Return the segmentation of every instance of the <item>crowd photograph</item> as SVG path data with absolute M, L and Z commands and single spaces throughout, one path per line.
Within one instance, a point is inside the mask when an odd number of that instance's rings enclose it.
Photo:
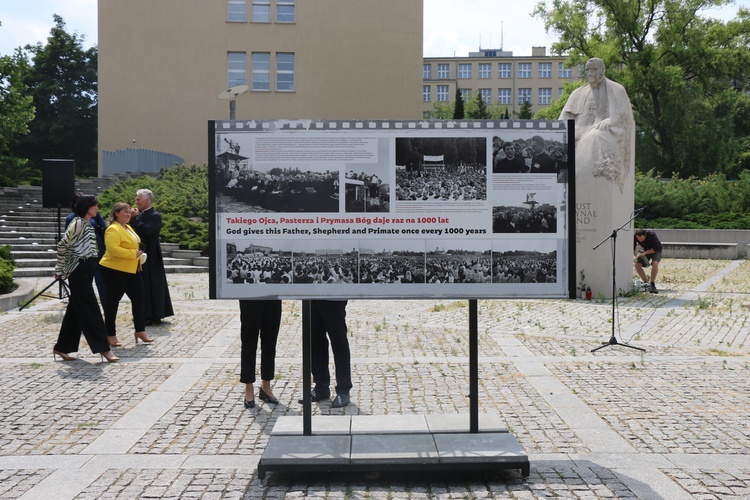
M 552 190 L 535 192 L 519 191 L 508 191 L 501 193 L 506 204 L 492 207 L 492 233 L 557 233 L 557 219 L 558 211 L 555 202 L 556 192 Z
M 254 243 L 227 243 L 227 253 L 226 276 L 229 283 L 240 284 L 292 284 L 292 262 L 291 241 L 278 240 L 261 245 Z
M 510 250 L 502 252 L 492 252 L 492 283 L 557 283 L 557 251 L 548 252 L 528 250 Z
M 223 151 L 216 155 L 216 171 L 217 211 L 222 212 L 288 212 L 296 213 L 319 212 L 339 212 L 339 171 L 315 163 L 302 166 L 298 163 L 288 165 L 259 167 L 250 163 L 249 158 L 240 155 L 241 147 L 239 143 L 225 138 L 223 142 L 218 142 L 217 147 Z
M 487 199 L 487 176 L 486 155 L 487 139 L 482 137 L 469 137 L 417 138 L 396 138 L 396 155 L 395 188 L 397 201 L 440 201 L 444 202 L 467 201 L 483 201 Z
M 407 283 L 425 283 L 425 254 L 423 242 L 410 240 L 398 241 L 377 241 L 377 248 L 360 249 L 359 265 L 360 273 L 360 283 L 368 284 L 386 283 L 390 284 Z
M 427 241 L 427 248 L 434 248 L 426 253 L 426 283 L 491 283 L 492 259 L 488 241 L 481 240 L 465 240 L 446 243 L 447 242 Z

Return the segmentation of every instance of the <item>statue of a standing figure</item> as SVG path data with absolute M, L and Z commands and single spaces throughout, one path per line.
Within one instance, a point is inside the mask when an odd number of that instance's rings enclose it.
M 634 178 L 635 126 L 630 101 L 623 86 L 606 78 L 604 62 L 598 58 L 590 58 L 585 66 L 587 84 L 574 91 L 570 96 L 560 116 L 561 120 L 575 119 L 575 154 L 577 237 L 577 262 L 578 272 L 583 270 L 593 290 L 610 298 L 612 292 L 610 252 L 601 248 L 594 252 L 592 248 L 614 230 L 627 221 L 633 208 L 634 192 Z M 624 291 L 631 290 L 633 281 L 630 258 L 631 250 L 628 245 L 632 237 L 619 238 L 617 247 L 616 288 Z

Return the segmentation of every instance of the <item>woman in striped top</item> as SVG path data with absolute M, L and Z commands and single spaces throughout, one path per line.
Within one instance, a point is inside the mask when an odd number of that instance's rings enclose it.
M 57 342 L 53 349 L 53 358 L 58 355 L 65 361 L 71 361 L 78 358 L 69 356 L 69 352 L 77 352 L 82 332 L 93 353 L 97 353 L 109 362 L 115 362 L 120 359 L 112 353 L 107 339 L 103 320 L 92 285 L 98 254 L 95 232 L 89 221 L 98 213 L 98 202 L 96 196 L 84 195 L 77 199 L 74 212 L 76 216 L 64 232 L 57 246 L 57 263 L 55 267 L 55 279 L 68 279 L 70 291 L 69 302 L 61 326 Z

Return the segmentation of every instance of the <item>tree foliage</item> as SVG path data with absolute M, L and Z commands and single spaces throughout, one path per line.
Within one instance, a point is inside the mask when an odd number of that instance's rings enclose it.
M 465 113 L 465 108 L 463 98 L 461 94 L 460 90 L 457 86 L 456 90 L 454 107 L 453 112 L 453 116 L 452 114 L 453 119 L 464 119 Z
M 531 119 L 533 116 L 532 110 L 532 106 L 530 100 L 524 100 L 518 112 L 518 119 Z
M 76 174 L 80 176 L 95 176 L 97 172 L 97 51 L 95 47 L 84 50 L 82 45 L 85 37 L 65 31 L 65 23 L 59 15 L 53 15 L 54 25 L 45 44 L 28 45 L 24 48 L 32 57 L 30 66 L 25 75 L 24 82 L 28 87 L 37 114 L 29 125 L 30 133 L 21 140 L 15 152 L 18 156 L 29 159 L 33 166 L 40 165 L 43 158 L 72 159 L 76 161 Z
M 473 100 L 472 101 L 474 105 L 472 109 L 468 109 L 466 114 L 468 118 L 475 119 L 487 119 L 491 118 L 490 112 L 489 112 L 480 92 L 477 92 Z
M 21 50 L 17 49 L 12 55 L 0 56 L 0 114 L 1 118 L 0 123 L 0 185 L 16 185 L 19 179 L 29 175 L 26 159 L 17 157 L 12 152 L 18 143 L 29 131 L 29 124 L 34 116 L 34 109 L 32 98 L 28 93 L 28 88 L 24 82 L 24 76 L 29 72 L 29 64 L 28 60 Z
M 568 54 L 568 64 L 579 64 L 591 57 L 600 57 L 606 62 L 608 77 L 624 85 L 632 102 L 637 126 L 636 160 L 641 171 L 653 170 L 661 175 L 677 174 L 681 177 L 702 177 L 717 170 L 736 176 L 742 152 L 746 148 L 748 96 L 741 92 L 750 81 L 750 12 L 742 7 L 734 20 L 723 22 L 701 15 L 709 8 L 729 4 L 731 0 L 553 0 L 549 8 L 544 1 L 538 4 L 534 12 L 559 39 L 551 48 L 555 54 Z

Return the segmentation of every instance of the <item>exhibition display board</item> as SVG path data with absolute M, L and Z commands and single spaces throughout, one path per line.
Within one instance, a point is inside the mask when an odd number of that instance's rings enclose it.
M 209 179 L 212 298 L 226 299 L 487 298 L 565 298 L 575 296 L 574 252 L 569 235 L 574 234 L 570 206 L 574 206 L 573 159 L 568 131 L 573 122 L 555 121 L 209 121 Z

